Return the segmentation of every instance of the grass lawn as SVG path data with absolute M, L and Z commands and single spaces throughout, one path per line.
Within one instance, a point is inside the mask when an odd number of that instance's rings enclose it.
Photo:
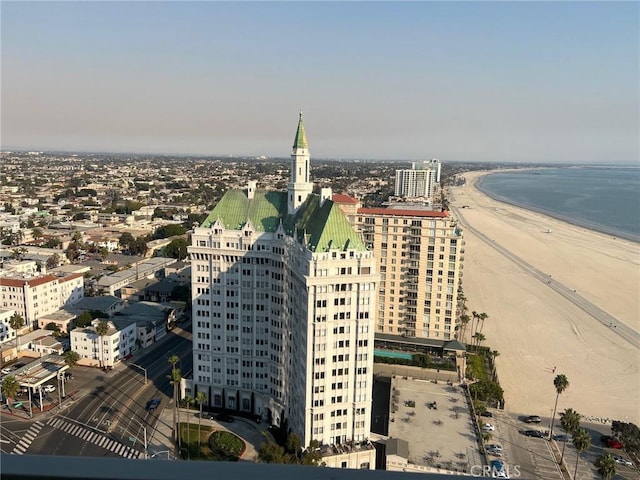
M 200 437 L 198 442 L 198 423 L 179 423 L 179 430 L 181 437 L 182 446 L 181 451 L 181 457 L 185 459 L 196 460 L 223 461 L 237 461 L 240 454 L 244 451 L 245 445 L 241 439 L 231 433 L 223 431 L 214 431 L 212 427 L 208 425 L 201 425 L 200 430 Z

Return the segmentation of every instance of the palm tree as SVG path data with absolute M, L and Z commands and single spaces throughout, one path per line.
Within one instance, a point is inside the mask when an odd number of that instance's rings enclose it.
M 77 352 L 70 350 L 63 354 L 63 356 L 65 363 L 68 367 L 70 369 L 74 367 L 77 363 L 80 358 L 80 356 Z M 71 393 L 72 399 L 73 397 L 73 390 L 72 388 Z
M 474 310 L 473 309 L 472 314 L 471 327 L 470 334 L 472 338 L 473 338 L 475 334 L 474 329 L 474 321 L 476 321 L 478 317 L 478 312 Z M 477 330 L 477 326 L 476 324 L 476 328 Z
M 562 428 L 564 429 L 566 433 L 573 436 L 580 427 L 580 423 L 581 415 L 571 408 L 569 408 L 560 414 L 560 420 Z M 565 438 L 563 446 L 561 457 L 559 464 L 562 464 L 563 459 L 567 442 Z
M 200 415 L 199 414 L 198 431 L 198 446 L 200 446 L 200 432 L 201 420 L 203 412 L 203 403 L 208 400 L 207 399 L 207 395 L 206 393 L 202 391 L 198 391 L 196 395 L 195 400 L 199 405 Z
M 476 347 L 479 347 L 481 342 L 485 340 L 486 340 L 486 336 L 483 334 L 479 332 L 476 332 L 474 336 L 474 337 L 476 340 Z
M 616 473 L 616 463 L 613 457 L 610 453 L 605 453 L 596 460 L 595 465 L 598 469 L 598 473 L 602 476 L 603 480 L 610 480 Z
M 466 332 L 466 328 L 470 320 L 470 319 L 469 315 L 465 313 L 460 316 L 460 323 L 462 328 L 461 329 L 460 340 L 464 341 L 464 336 Z
M 188 416 L 187 419 L 187 459 L 191 458 L 190 457 L 190 424 L 189 420 L 190 412 L 187 413 Z M 183 401 L 186 405 L 189 410 L 195 403 L 195 399 L 192 396 L 188 395 L 186 395 Z
M 1 387 L 1 391 L 5 398 L 8 406 L 14 400 L 20 389 L 20 386 L 14 375 L 10 375 L 5 377 L 2 381 Z
M 108 331 L 108 325 L 107 321 L 103 320 L 96 325 L 96 332 L 99 337 L 100 347 L 100 366 L 104 366 L 103 351 L 103 337 Z
M 487 314 L 483 312 L 478 315 L 480 321 L 481 319 L 482 323 L 480 328 L 480 332 L 482 332 L 482 329 L 484 325 L 484 321 L 488 318 L 489 318 L 488 314 Z
M 25 320 L 21 315 L 16 312 L 10 317 L 9 321 L 9 325 L 16 333 L 16 356 L 18 352 L 18 344 L 19 334 L 18 330 L 22 328 L 25 324 Z
M 179 442 L 179 436 L 177 433 L 177 407 L 178 389 L 181 376 L 180 375 L 180 370 L 176 368 L 176 365 L 179 361 L 179 357 L 176 355 L 171 355 L 167 361 L 172 365 L 172 369 L 170 375 L 168 375 L 168 379 L 170 380 L 170 384 L 173 385 L 173 433 L 174 441 Z
M 576 480 L 578 463 L 581 453 L 589 448 L 591 444 L 591 438 L 587 431 L 583 428 L 579 428 L 575 433 L 573 437 L 573 444 L 577 450 L 577 454 L 575 467 L 574 472 L 574 480 Z
M 553 383 L 557 393 L 555 404 L 551 421 L 549 439 L 553 439 L 553 429 L 557 407 L 558 402 L 560 394 L 569 387 L 569 382 L 567 378 L 564 374 L 558 374 L 554 379 Z

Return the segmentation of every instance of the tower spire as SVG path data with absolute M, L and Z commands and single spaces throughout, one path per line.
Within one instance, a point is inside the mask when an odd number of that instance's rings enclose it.
M 302 110 L 299 113 L 299 119 L 293 145 L 291 157 L 291 166 L 290 181 L 288 185 L 288 210 L 289 214 L 295 213 L 299 207 L 306 199 L 309 194 L 312 193 L 313 185 L 310 181 L 310 172 L 308 144 L 306 135 L 302 119 Z
M 305 131 L 302 119 L 302 112 L 300 109 L 299 114 L 299 120 L 293 146 L 293 149 L 308 149 L 308 145 Z

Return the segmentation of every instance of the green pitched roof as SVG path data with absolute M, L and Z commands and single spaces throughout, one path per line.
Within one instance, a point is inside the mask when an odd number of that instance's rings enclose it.
M 308 145 L 306 135 L 303 124 L 302 119 L 302 112 L 300 112 L 299 117 L 299 121 L 294 141 L 293 148 L 308 149 Z
M 285 225 L 287 232 L 291 235 L 295 234 L 296 238 L 300 241 L 304 240 L 308 247 L 315 252 L 327 251 L 331 249 L 346 250 L 344 249 L 366 250 L 366 247 L 360 236 L 353 228 L 337 205 L 332 200 L 327 200 L 320 206 L 320 196 L 313 194 L 308 196 L 306 201 L 300 207 L 294 216 L 289 216 Z
M 311 194 L 294 215 L 287 215 L 287 192 L 255 191 L 253 200 L 248 199 L 245 192 L 240 190 L 229 190 L 210 213 L 200 227 L 209 228 L 219 219 L 227 229 L 241 229 L 249 220 L 257 231 L 275 232 L 281 221 L 288 235 L 297 237 L 298 241 L 303 241 L 311 251 L 318 252 L 336 249 L 341 250 L 349 249 L 366 250 L 366 246 L 359 235 L 350 224 L 340 209 L 330 200 L 326 200 L 321 206 L 319 195 Z
M 287 212 L 287 194 L 283 192 L 275 192 L 260 190 L 256 191 L 253 199 L 249 200 L 245 192 L 241 190 L 228 190 L 200 227 L 208 228 L 219 219 L 227 229 L 241 229 L 249 220 L 257 231 L 275 232 L 282 218 Z

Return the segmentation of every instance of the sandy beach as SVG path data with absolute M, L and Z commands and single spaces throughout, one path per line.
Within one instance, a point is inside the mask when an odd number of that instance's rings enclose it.
M 486 336 L 485 344 L 501 353 L 496 360 L 500 381 L 505 391 L 506 409 L 512 413 L 551 416 L 555 398 L 553 376 L 564 372 L 571 385 L 560 397 L 558 409 L 573 408 L 584 416 L 602 417 L 640 423 L 640 349 L 619 335 L 623 329 L 637 336 L 640 326 L 640 244 L 599 233 L 530 211 L 493 200 L 473 186 L 478 178 L 488 172 L 466 173 L 467 186 L 452 188 L 452 210 L 464 222 L 489 238 L 484 238 L 469 229 L 464 231 L 465 242 L 463 286 L 469 309 L 489 314 L 482 331 Z M 614 317 L 614 327 L 602 323 L 558 291 L 565 288 Z M 501 247 L 530 265 L 529 270 L 504 253 Z M 541 279 L 540 272 L 548 276 L 556 288 Z

